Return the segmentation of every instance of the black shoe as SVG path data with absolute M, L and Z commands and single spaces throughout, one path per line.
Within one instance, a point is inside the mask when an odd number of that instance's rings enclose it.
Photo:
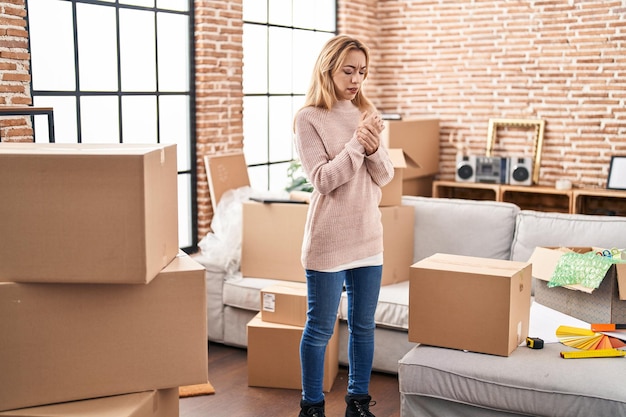
M 377 403 L 371 401 L 371 396 L 367 395 L 346 395 L 345 400 L 347 405 L 346 410 L 345 417 L 376 417 L 369 411 L 369 407 L 374 405 Z
M 324 409 L 325 403 L 324 401 L 315 404 L 305 405 L 303 404 L 302 399 L 300 403 L 301 409 L 298 417 L 325 417 L 325 413 Z

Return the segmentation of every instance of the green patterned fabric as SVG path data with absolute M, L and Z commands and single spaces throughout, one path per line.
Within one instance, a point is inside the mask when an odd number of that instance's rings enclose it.
M 609 269 L 613 264 L 621 261 L 617 259 L 598 255 L 594 251 L 583 254 L 572 252 L 564 253 L 560 258 L 547 287 L 552 287 L 579 284 L 585 287 L 593 289 L 598 288 Z

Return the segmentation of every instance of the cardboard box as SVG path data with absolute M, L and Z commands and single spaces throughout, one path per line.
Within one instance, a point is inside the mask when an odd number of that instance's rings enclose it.
M 401 205 L 401 199 L 403 192 L 403 173 L 407 166 L 402 149 L 388 149 L 389 155 L 394 167 L 394 178 L 388 184 L 381 188 L 382 194 L 379 206 L 383 207 L 386 206 L 394 206 Z
M 5 410 L 194 384 L 204 383 L 208 381 L 205 269 L 187 255 L 177 257 L 148 285 L 90 284 L 0 283 L 0 410 Z
M 248 349 L 247 347 L 248 381 L 248 386 L 294 389 L 301 389 L 301 371 L 299 350 L 303 327 L 266 322 L 261 319 L 261 313 L 259 313 L 247 324 Z M 328 393 L 331 389 L 338 373 L 338 319 L 333 334 L 326 349 L 325 358 L 323 384 L 323 390 Z
M 590 247 L 574 247 L 568 248 L 536 247 L 529 260 L 533 266 L 533 276 L 535 280 L 534 293 L 536 302 L 571 316 L 590 323 L 626 323 L 626 264 L 616 264 L 611 267 L 605 276 L 599 288 L 594 290 L 577 285 L 564 287 L 554 287 L 550 288 L 546 285 L 550 280 L 560 258 L 567 251 L 573 251 L 579 253 L 584 253 L 597 249 Z
M 411 268 L 409 296 L 409 341 L 424 344 L 503 356 L 508 356 L 528 335 L 531 298 L 531 265 L 527 263 L 443 254 L 436 254 L 414 264 Z
M 243 276 L 302 282 L 306 281 L 305 273 L 301 261 L 301 250 L 308 205 L 283 203 L 264 204 L 255 202 L 243 202 L 243 220 L 241 270 Z M 391 207 L 380 207 L 383 230 L 384 258 L 382 282 L 385 285 L 408 280 L 410 267 L 413 262 L 413 249 L 414 209 L 409 206 L 395 206 Z
M 0 417 L 130 417 L 179 417 L 179 395 L 178 388 L 170 388 L 168 389 L 156 390 L 78 401 L 20 409 L 10 411 L 0 412 Z
M 388 148 L 401 148 L 404 152 L 407 163 L 407 167 L 403 174 L 404 180 L 413 178 L 434 175 L 439 172 L 440 143 L 439 132 L 439 120 L 432 118 L 411 118 L 411 119 L 392 121 L 385 121 L 386 127 L 383 131 L 381 139 Z
M 402 194 L 409 196 L 417 196 L 432 197 L 432 189 L 435 176 L 424 176 L 426 177 L 421 177 L 403 180 Z
M 247 166 L 243 152 L 212 156 L 205 156 L 204 160 L 213 211 L 215 212 L 223 194 L 227 191 L 250 185 Z
M 296 283 L 284 282 L 286 283 L 272 285 L 261 290 L 261 316 L 263 321 L 304 327 L 306 321 L 308 305 L 307 302 L 307 287 L 305 283 Z
M 0 143 L 0 260 L 0 281 L 24 282 L 105 283 L 148 283 L 176 256 L 179 248 L 178 232 L 177 158 L 175 145 L 89 144 Z
M 306 281 L 304 270 L 301 263 L 301 252 L 304 229 L 308 208 L 307 204 L 274 203 L 267 204 L 251 201 L 242 203 L 242 239 L 241 272 L 243 276 L 302 282 Z

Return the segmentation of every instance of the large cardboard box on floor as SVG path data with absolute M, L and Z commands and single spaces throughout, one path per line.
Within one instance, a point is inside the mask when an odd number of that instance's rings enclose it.
M 533 265 L 534 289 L 535 301 L 556 310 L 590 323 L 626 323 L 626 263 L 617 263 L 610 267 L 599 287 L 594 290 L 577 285 L 551 288 L 547 286 L 559 261 L 564 253 L 571 251 L 578 253 L 585 253 L 602 249 L 587 247 L 574 247 L 568 248 L 546 247 L 536 247 L 529 260 Z
M 247 325 L 247 342 L 248 386 L 294 389 L 302 389 L 299 346 L 303 331 L 303 327 L 267 322 L 263 321 L 259 312 Z M 339 367 L 338 362 L 338 319 L 335 325 L 334 333 L 330 340 L 326 350 L 324 367 L 323 390 L 329 393 L 337 376 Z
M 148 284 L 60 284 L 38 283 L 0 283 L 0 406 L 0 410 L 5 410 L 143 391 L 203 383 L 208 381 L 207 366 L 205 269 L 187 255 L 177 257 Z
M 279 284 L 274 284 L 261 290 L 261 317 L 263 321 L 298 326 L 304 326 L 306 321 L 308 305 L 307 302 L 307 287 L 305 283 L 293 282 L 286 282 Z
M 179 393 L 177 387 L 166 389 L 147 391 L 114 396 L 40 406 L 0 412 L 0 417 L 179 417 Z
M 277 203 L 267 204 L 255 202 L 243 202 L 243 220 L 241 270 L 243 276 L 305 282 L 305 274 L 301 261 L 301 250 L 308 205 L 302 204 Z M 409 206 L 394 206 L 390 207 L 380 207 L 383 230 L 384 258 L 382 282 L 385 285 L 408 280 L 410 267 L 413 262 L 413 249 L 414 209 Z
M 391 120 L 385 122 L 386 127 L 381 134 L 383 143 L 389 148 L 399 148 L 403 150 L 407 161 L 407 168 L 404 170 L 403 177 L 405 181 L 415 178 L 435 175 L 439 170 L 440 143 L 439 134 L 439 120 L 434 118 L 424 117 L 417 117 L 404 120 Z
M 531 298 L 531 267 L 529 263 L 443 254 L 435 254 L 412 265 L 409 292 L 409 341 L 429 345 L 459 349 L 502 356 L 508 356 L 528 335 Z
M 0 281 L 34 282 L 146 283 L 156 276 L 178 253 L 178 218 L 176 145 L 89 144 L 0 143 L 0 266 Z

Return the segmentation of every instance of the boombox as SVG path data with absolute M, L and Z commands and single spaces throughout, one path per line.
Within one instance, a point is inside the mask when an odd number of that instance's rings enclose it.
M 481 156 L 476 158 L 476 182 L 481 183 L 485 183 L 504 184 L 508 182 L 508 158 L 500 157 L 493 157 Z
M 532 185 L 532 158 L 526 157 L 498 157 L 476 156 L 457 156 L 455 177 L 457 182 L 470 182 L 500 184 L 525 185 Z

